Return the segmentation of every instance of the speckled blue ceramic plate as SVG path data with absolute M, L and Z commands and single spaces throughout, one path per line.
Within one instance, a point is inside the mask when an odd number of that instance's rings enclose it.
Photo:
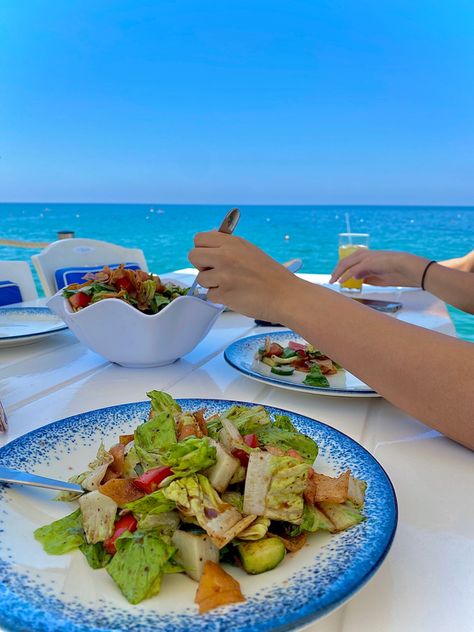
M 47 307 L 0 307 L 0 347 L 16 346 L 24 344 L 28 344 L 67 328 L 66 324 Z
M 54 502 L 50 491 L 32 488 L 0 486 L 0 625 L 9 631 L 62 632 L 215 632 L 219 631 L 248 632 L 294 630 L 334 609 L 356 592 L 377 570 L 390 548 L 397 522 L 396 498 L 390 481 L 378 462 L 363 448 L 347 436 L 315 420 L 287 412 L 298 429 L 316 440 L 319 446 L 318 471 L 337 474 L 350 467 L 355 476 L 368 482 L 365 510 L 367 520 L 351 530 L 335 535 L 317 533 L 309 537 L 307 546 L 298 553 L 290 554 L 275 570 L 256 576 L 246 575 L 242 570 L 229 567 L 230 572 L 239 580 L 247 601 L 242 604 L 220 608 L 200 617 L 193 602 L 197 584 L 184 575 L 165 575 L 159 595 L 136 606 L 128 604 L 105 570 L 92 570 L 78 551 L 62 556 L 47 556 L 33 536 L 34 529 L 72 512 L 76 505 Z M 147 417 L 149 402 L 140 402 L 96 410 L 56 422 L 23 436 L 0 449 L 0 462 L 5 466 L 25 470 L 58 479 L 65 479 L 75 472 L 80 472 L 93 457 L 101 440 L 108 446 L 115 443 L 119 434 L 130 432 Z M 210 414 L 224 410 L 236 402 L 192 399 L 179 401 L 184 410 L 195 410 L 205 407 Z M 270 413 L 286 411 L 268 407 Z
M 264 345 L 267 336 L 271 341 L 286 347 L 289 341 L 306 342 L 289 329 L 270 333 L 254 335 L 242 338 L 230 344 L 224 352 L 224 358 L 231 366 L 248 377 L 278 387 L 322 395 L 353 397 L 380 397 L 377 393 L 355 376 L 343 369 L 333 376 L 327 376 L 329 383 L 329 387 L 321 387 L 309 386 L 303 383 L 306 374 L 296 370 L 292 376 L 280 376 L 272 373 L 269 366 L 259 361 L 256 357 L 258 349 Z

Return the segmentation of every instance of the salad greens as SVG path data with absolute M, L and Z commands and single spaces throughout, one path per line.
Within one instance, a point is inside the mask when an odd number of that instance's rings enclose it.
M 168 567 L 167 563 L 171 561 L 177 549 L 152 530 L 144 532 L 138 531 L 134 533 L 126 532 L 118 539 L 116 545 L 117 551 L 110 562 L 106 567 L 107 571 L 117 584 L 128 601 L 134 605 L 147 598 L 159 593 L 162 578 L 168 568 L 174 570 L 173 566 Z
M 298 431 L 287 414 L 271 416 L 263 406 L 233 406 L 220 414 L 205 418 L 205 411 L 182 411 L 180 406 L 169 394 L 159 391 L 149 391 L 151 403 L 149 417 L 136 427 L 133 434 L 118 436 L 118 443 L 108 449 L 100 443 L 97 455 L 86 471 L 71 478 L 85 489 L 81 496 L 63 495 L 61 499 L 79 503 L 79 508 L 63 518 L 36 530 L 34 535 L 48 554 L 59 555 L 79 549 L 92 569 L 105 569 L 130 603 L 136 604 L 157 594 L 166 573 L 184 572 L 198 582 L 222 560 L 240 563 L 249 574 L 269 571 L 284 560 L 286 550 L 294 551 L 303 546 L 309 534 L 322 530 L 332 533 L 353 527 L 364 520 L 363 509 L 366 484 L 352 476 L 349 470 L 335 478 L 317 473 L 313 466 L 319 449 L 314 440 Z M 212 608 L 223 603 L 220 597 Z
M 77 548 L 84 543 L 84 533 L 82 523 L 82 518 L 80 509 L 77 510 L 61 519 L 40 528 L 35 531 L 35 538 L 42 544 L 44 549 L 48 554 L 55 555 L 64 554 Z
M 186 295 L 189 288 L 183 288 L 172 283 L 163 284 L 157 275 L 150 274 L 142 270 L 133 270 L 125 268 L 125 264 L 121 264 L 117 269 L 112 269 L 105 265 L 101 271 L 94 273 L 89 272 L 83 277 L 85 282 L 80 284 L 74 283 L 67 286 L 63 289 L 63 295 L 69 302 L 73 310 L 77 311 L 105 299 L 114 298 L 122 300 L 146 314 L 154 314 L 159 312 L 176 298 Z
M 278 343 L 272 341 L 267 337 L 264 346 L 258 349 L 256 356 L 257 360 L 270 367 L 271 373 L 284 377 L 294 376 L 295 372 L 306 374 L 303 383 L 309 386 L 328 388 L 330 384 L 326 376 L 334 375 L 343 368 L 334 361 L 310 344 L 291 341 L 284 347 Z

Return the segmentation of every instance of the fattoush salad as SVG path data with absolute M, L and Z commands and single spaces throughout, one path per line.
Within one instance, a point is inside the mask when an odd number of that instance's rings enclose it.
M 63 296 L 68 300 L 70 305 L 75 312 L 104 299 L 114 298 L 119 299 L 131 305 L 143 313 L 151 315 L 159 312 L 177 297 L 186 295 L 189 288 L 184 288 L 170 282 L 163 284 L 159 276 L 144 271 L 125 268 L 125 264 L 121 264 L 116 270 L 106 266 L 99 272 L 85 274 L 83 283 L 74 283 L 67 286 L 63 289 Z
M 267 337 L 265 341 L 265 345 L 257 350 L 256 359 L 266 365 L 270 367 L 270 372 L 276 375 L 284 377 L 292 376 L 296 372 L 306 373 L 303 383 L 309 386 L 318 387 L 330 387 L 329 381 L 326 376 L 336 374 L 343 369 L 340 365 L 309 343 L 303 343 L 295 341 L 289 341 L 287 345 L 283 346 Z
M 149 417 L 130 434 L 118 436 L 117 443 L 107 449 L 101 443 L 95 459 L 84 472 L 73 476 L 70 480 L 83 486 L 84 494 L 60 493 L 58 500 L 78 502 L 78 508 L 68 516 L 35 530 L 35 536 L 48 554 L 57 555 L 80 549 L 92 569 L 105 568 L 129 603 L 136 604 L 159 593 L 164 576 L 170 573 L 185 573 L 198 583 L 195 601 L 201 614 L 222 605 L 245 601 L 245 588 L 220 565 L 237 565 L 250 575 L 270 571 L 303 546 L 311 534 L 320 530 L 335 533 L 351 528 L 365 520 L 363 509 L 366 483 L 353 477 L 349 469 L 336 478 L 319 473 L 314 463 L 319 449 L 314 440 L 298 432 L 287 415 L 276 414 L 272 417 L 261 405 L 247 407 L 234 405 L 222 413 L 206 416 L 206 410 L 186 411 L 167 393 L 153 390 L 147 394 L 151 401 Z

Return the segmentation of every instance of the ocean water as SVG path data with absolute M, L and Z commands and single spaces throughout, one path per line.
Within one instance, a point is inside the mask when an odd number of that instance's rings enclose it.
M 401 250 L 439 260 L 459 256 L 474 248 L 474 207 L 434 207 L 344 206 L 240 206 L 242 216 L 236 232 L 264 249 L 273 257 L 282 262 L 295 257 L 303 259 L 303 272 L 330 273 L 337 261 L 337 234 L 346 230 L 345 213 L 349 214 L 351 229 L 355 232 L 369 232 L 371 248 Z M 54 241 L 59 230 L 73 230 L 76 237 L 86 237 L 105 240 L 131 247 L 140 247 L 144 252 L 151 270 L 157 273 L 190 266 L 187 255 L 193 244 L 193 237 L 196 232 L 217 227 L 231 205 L 87 204 L 70 203 L 55 204 L 0 203 L 0 239 L 31 241 Z M 474 342 L 474 316 L 449 308 L 459 336 Z M 29 260 L 31 255 L 37 253 L 36 249 L 0 246 L 0 260 Z

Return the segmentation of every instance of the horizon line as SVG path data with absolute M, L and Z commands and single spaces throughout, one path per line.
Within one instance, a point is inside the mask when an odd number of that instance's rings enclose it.
M 314 203 L 243 203 L 243 204 L 224 202 L 166 202 L 106 201 L 76 201 L 72 200 L 64 201 L 43 201 L 0 201 L 0 205 L 12 204 L 49 204 L 53 205 L 58 204 L 107 205 L 122 205 L 165 206 L 227 206 L 231 207 L 236 205 L 241 207 L 250 206 L 273 207 L 354 207 L 380 207 L 391 208 L 396 207 L 441 208 L 474 208 L 474 203 L 468 204 L 451 203 L 453 204 L 407 203 L 400 204 L 392 203 L 332 203 L 328 204 Z

